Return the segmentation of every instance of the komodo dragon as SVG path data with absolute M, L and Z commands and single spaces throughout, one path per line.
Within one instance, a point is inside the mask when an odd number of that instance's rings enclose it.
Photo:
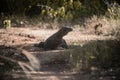
M 65 35 L 68 35 L 66 34 L 74 29 L 67 27 L 62 27 L 62 28 L 52 35 L 47 39 L 46 38 L 45 42 L 40 42 L 38 45 L 38 47 L 42 48 L 46 50 L 53 50 L 57 48 L 58 47 L 60 47 L 68 49 L 68 46 L 66 42 L 63 38 Z

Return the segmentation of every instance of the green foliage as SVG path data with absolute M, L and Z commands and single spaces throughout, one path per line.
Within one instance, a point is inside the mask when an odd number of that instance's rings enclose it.
M 76 11 L 80 9 L 82 5 L 82 3 L 78 0 L 76 1 L 74 1 L 73 6 L 74 6 L 74 10 L 76 10 Z
M 108 4 L 108 10 L 107 8 L 108 12 L 106 15 L 111 18 L 114 19 L 120 19 L 120 5 L 118 3 L 114 2 L 115 3 L 110 4 L 112 5 Z
M 8 29 L 11 27 L 11 20 L 7 19 L 3 21 L 4 26 L 7 30 Z
M 41 5 L 40 13 L 41 12 L 39 15 L 41 17 L 50 17 L 51 19 L 55 19 L 59 20 L 62 19 L 67 21 L 71 20 L 70 21 L 74 19 L 78 18 L 82 16 L 88 16 L 94 14 L 96 14 L 102 12 L 99 10 L 106 7 L 103 6 L 104 2 L 103 4 L 101 0 L 91 0 L 93 1 L 87 0 L 82 1 L 80 0 L 45 0 L 41 1 L 37 0 L 6 0 L 7 2 L 8 7 L 13 14 L 15 14 L 24 15 L 26 10 L 30 9 L 28 8 L 33 6 L 35 5 L 39 5 L 37 4 Z M 44 5 L 44 8 L 41 6 Z M 50 7 L 49 9 L 47 8 Z M 33 12 L 35 12 L 34 10 Z
M 7 4 L 5 4 L 6 9 L 8 5 L 9 12 L 8 13 L 10 12 L 10 14 L 12 13 L 14 15 L 23 16 L 27 16 L 31 18 L 37 18 L 38 20 L 38 16 L 40 20 L 45 21 L 51 21 L 49 20 L 55 21 L 70 22 L 78 23 L 78 21 L 82 20 L 80 19 L 84 20 L 87 16 L 87 18 L 92 16 L 95 15 L 100 16 L 106 14 L 104 13 L 111 15 L 111 17 L 115 17 L 119 16 L 119 9 L 118 4 L 114 2 L 113 6 L 112 7 L 108 5 L 105 3 L 109 3 L 111 1 L 105 2 L 102 0 L 42 0 L 44 1 L 38 0 L 5 0 L 7 1 Z M 31 9 L 31 7 L 35 7 L 33 6 L 38 6 L 34 9 Z M 28 12 L 26 15 L 27 10 Z M 111 5 L 113 3 L 109 4 Z

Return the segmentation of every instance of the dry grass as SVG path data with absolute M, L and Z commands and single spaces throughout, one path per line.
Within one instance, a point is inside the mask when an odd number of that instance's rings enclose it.
M 116 35 L 118 31 L 118 28 L 120 28 L 120 23 L 119 22 L 120 20 L 118 19 L 108 18 L 103 16 L 98 18 L 97 16 L 93 16 L 93 17 L 86 19 L 85 25 L 87 33 L 91 34 L 95 34 L 95 26 L 100 23 L 101 25 L 102 23 L 102 27 L 98 30 L 103 34 L 101 35 L 110 36 L 111 35 L 112 36 Z

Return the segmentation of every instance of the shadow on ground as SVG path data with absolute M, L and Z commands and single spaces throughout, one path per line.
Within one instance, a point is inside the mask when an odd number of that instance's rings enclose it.
M 72 59 L 71 57 L 73 63 L 74 63 L 77 68 L 79 67 L 81 71 L 82 70 L 92 73 L 95 72 L 95 74 L 99 75 L 103 77 L 103 76 L 107 76 L 108 78 L 108 76 L 113 80 L 119 80 L 120 68 L 119 69 L 120 65 L 120 53 L 119 55 L 120 51 L 120 41 L 114 40 L 93 40 L 95 41 L 90 41 L 86 43 L 83 45 L 79 44 L 75 46 L 73 45 L 72 44 L 70 48 L 74 50 L 71 51 L 72 55 Z
M 35 77 L 36 79 L 43 80 L 48 80 L 48 78 L 51 78 L 51 80 L 100 80 L 102 76 L 102 78 L 103 80 L 107 80 L 106 78 L 110 77 L 109 78 L 109 80 L 119 80 L 120 68 L 119 69 L 120 65 L 120 53 L 119 55 L 120 49 L 120 41 L 112 40 L 99 40 L 95 41 L 90 41 L 83 44 L 82 43 L 74 44 L 70 45 L 70 49 L 64 50 L 58 50 L 44 51 L 44 50 L 34 46 L 34 44 L 20 45 L 16 46 L 16 48 L 23 46 L 22 49 L 23 49 L 34 55 L 40 60 L 41 65 L 40 74 L 39 72 L 33 75 L 29 75 Z M 20 51 L 16 51 L 17 49 L 9 47 L 2 48 L 4 47 L 2 46 L 1 45 L 0 50 L 2 50 L 2 53 L 0 52 L 1 56 L 3 54 L 5 55 L 11 52 L 11 54 L 14 58 L 15 55 L 12 55 Z M 74 68 L 76 73 L 77 72 L 77 74 L 75 73 L 76 74 L 72 73 L 75 71 L 73 70 Z M 23 57 L 21 57 L 19 58 L 23 59 Z M 19 78 L 17 78 L 15 79 L 19 80 Z M 24 78 L 21 80 L 25 80 Z M 22 73 L 21 75 L 23 75 Z M 6 52 L 7 51 L 9 52 Z M 95 69 L 92 69 L 93 68 Z

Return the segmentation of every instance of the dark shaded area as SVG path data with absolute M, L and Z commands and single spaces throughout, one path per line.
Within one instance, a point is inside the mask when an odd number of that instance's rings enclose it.
M 115 80 L 119 80 L 120 79 L 119 74 L 120 76 L 120 41 L 111 40 L 107 41 L 97 41 L 96 51 L 97 49 L 97 51 L 95 55 L 96 57 L 95 62 L 97 63 L 93 64 L 101 68 L 102 70 L 103 68 L 106 72 L 107 70 L 106 75 L 107 77 L 107 75 L 112 76 L 116 76 Z
M 89 18 L 95 15 L 99 17 L 100 17 L 107 14 L 108 17 L 111 15 L 106 13 L 108 12 L 109 13 L 108 9 L 110 9 L 114 3 L 115 2 L 117 2 L 119 5 L 119 0 L 104 0 L 107 1 L 108 5 L 102 0 L 75 0 L 71 1 L 67 0 L 59 0 L 55 1 L 51 0 L 47 1 L 47 0 L 42 1 L 36 0 L 35 1 L 31 0 L 1 0 L 0 3 L 0 27 L 3 27 L 3 21 L 7 19 L 10 19 L 12 24 L 10 25 L 17 27 L 23 26 L 26 25 L 35 25 L 40 23 L 38 22 L 52 22 L 57 21 L 57 22 L 66 24 L 70 25 L 79 24 L 85 26 L 84 21 L 85 23 L 86 18 Z M 117 17 L 116 15 L 115 17 Z
M 25 54 L 24 56 L 21 51 L 14 47 L 2 45 L 0 45 L 0 79 L 3 80 L 18 80 L 14 78 L 13 77 L 11 74 L 12 71 L 15 70 L 21 69 L 20 66 L 19 66 L 17 61 L 26 61 L 24 62 L 28 61 L 26 57 L 25 58 Z
M 29 1 L 24 0 L 18 1 L 12 0 L 14 1 L 6 0 L 0 0 L 0 14 L 1 12 L 10 14 L 14 13 L 21 12 L 21 14 L 25 12 L 22 11 L 26 10 L 26 15 L 31 17 L 32 16 L 39 15 L 37 14 L 41 13 L 42 10 L 46 9 L 47 6 L 51 6 L 52 8 L 54 6 L 54 9 L 57 9 L 55 8 L 59 6 L 57 5 L 62 6 L 64 2 L 65 1 L 60 1 L 60 0 L 56 2 L 52 1 L 53 0 L 48 1 L 44 0 L 45 1 L 36 1 L 32 0 L 34 1 L 31 1 L 27 0 Z M 99 6 L 97 6 L 99 10 L 102 10 L 102 8 L 107 9 L 106 7 L 107 7 L 104 2 L 103 0 L 95 0 L 97 1 L 91 0 L 93 1 L 89 0 L 78 0 L 79 1 L 84 5 L 90 6 L 94 9 L 97 4 Z M 120 1 L 118 0 L 107 0 L 107 2 L 112 3 L 116 1 L 119 5 L 120 3 Z M 73 9 L 68 6 L 68 10 L 67 11 L 75 10 Z M 37 4 L 43 5 L 47 5 L 43 7 L 44 6 L 38 6 Z M 77 0 L 74 0 L 74 2 L 77 1 Z M 66 0 L 66 2 L 70 2 L 68 1 Z M 53 4 L 53 5 L 49 5 L 52 4 Z
M 99 72 L 93 76 L 90 76 L 91 75 L 93 74 L 89 73 L 93 71 L 89 70 L 88 69 L 83 61 L 82 65 L 83 64 L 84 71 L 82 72 L 85 72 L 81 74 L 85 75 L 89 74 L 89 76 L 90 77 L 93 79 L 94 77 L 99 78 L 99 77 L 103 77 L 103 78 L 108 76 L 108 77 L 112 78 L 112 76 L 114 76 L 116 77 L 112 79 L 115 80 L 119 80 L 120 70 L 120 53 L 119 55 L 120 49 L 120 41 L 112 40 L 99 40 L 95 41 L 91 41 L 87 43 L 81 47 L 82 46 L 77 46 L 71 45 L 70 48 L 71 49 L 75 50 L 71 52 L 70 53 L 73 53 L 73 60 L 78 59 L 76 60 L 81 60 L 81 58 L 85 61 L 87 56 L 89 69 L 90 69 L 91 66 L 94 66 L 98 68 L 97 72 Z M 64 54 L 55 56 L 54 57 L 51 61 L 45 62 L 41 64 L 41 71 L 47 71 L 60 72 L 67 71 L 71 70 L 73 65 L 71 63 L 65 56 L 67 55 L 69 56 L 69 52 Z M 4 55 L 8 57 L 16 59 L 21 58 L 18 60 L 23 60 L 23 56 L 20 57 L 20 54 L 17 56 L 13 54 L 16 53 L 21 52 L 16 49 L 16 48 L 8 46 L 5 46 L 1 45 L 0 47 L 1 55 Z M 2 65 L 0 64 L 0 70 L 5 70 L 1 73 L 5 72 L 5 74 L 0 74 L 2 80 L 2 77 L 9 79 L 13 78 L 6 74 L 6 73 L 10 72 L 13 68 L 14 69 L 13 65 L 9 64 L 7 60 L 7 65 Z M 34 47 L 30 47 L 30 45 L 27 46 L 23 48 L 31 52 L 36 51 L 41 51 L 40 49 L 38 50 L 35 48 L 36 49 L 31 49 Z M 76 80 L 76 76 L 82 75 L 80 74 L 76 74 L 78 75 L 75 75 L 75 80 Z M 95 58 L 90 58 L 92 54 Z M 0 63 L 3 62 L 0 59 Z M 82 71 L 81 69 L 80 72 Z M 43 50 L 42 52 L 44 52 Z M 75 56 L 76 54 L 76 58 Z M 4 78 L 3 80 L 5 80 Z
M 28 59 L 25 57 L 26 56 L 22 54 L 22 51 L 17 49 L 17 48 L 10 46 L 0 45 L 0 55 L 2 55 L 16 60 L 21 61 L 26 61 Z
M 26 16 L 31 18 L 36 17 L 40 15 L 43 9 L 47 10 L 46 9 L 46 8 L 38 5 L 35 5 L 31 6 L 31 7 L 26 9 L 25 14 Z
M 59 56 L 55 56 L 59 58 L 57 60 L 57 58 L 48 62 L 42 64 L 42 66 L 40 70 L 42 71 L 46 71 L 59 72 L 69 71 L 71 68 L 70 64 L 68 60 L 66 60 L 62 59 L 64 60 L 61 59 L 60 61 Z
M 94 67 L 92 66 L 99 68 L 95 71 L 98 72 L 94 75 L 97 76 L 104 77 L 108 76 L 112 78 L 114 80 L 118 80 L 120 79 L 119 74 L 120 76 L 120 41 L 114 40 L 99 40 L 95 41 L 91 41 L 86 44 L 85 45 L 81 47 L 82 46 L 75 46 L 71 45 L 71 48 L 74 48 L 75 53 L 73 53 L 73 60 L 74 58 L 75 62 L 81 60 L 83 60 L 82 65 L 83 63 L 83 70 L 85 71 L 92 72 L 91 67 Z M 85 62 L 87 61 L 88 63 Z M 86 66 L 87 65 L 89 66 Z M 94 70 L 93 71 L 94 73 Z
M 3 12 L 4 13 L 8 13 L 9 14 L 11 12 L 8 5 L 7 4 L 7 0 L 0 0 L 0 13 Z
M 48 6 L 54 8 L 52 9 L 56 9 L 56 8 L 64 5 L 64 1 L 58 1 L 56 2 L 51 0 L 49 1 L 43 0 L 45 1 L 36 1 L 28 0 L 30 1 L 26 0 L 17 1 L 15 0 L 16 1 L 12 0 L 14 1 L 8 0 L 0 0 L 0 13 L 4 13 L 10 15 L 16 13 L 16 14 L 20 14 L 24 15 L 23 14 L 30 17 L 43 16 L 47 16 L 45 15 L 40 15 L 42 10 L 45 10 L 45 14 L 47 14 L 47 12 Z M 104 14 L 104 12 L 107 8 L 107 7 L 103 0 L 96 0 L 98 1 L 92 0 L 93 1 L 87 0 L 78 0 L 80 2 L 85 6 L 83 7 L 86 7 L 86 8 L 83 9 L 86 9 L 87 11 L 87 7 L 90 7 L 91 7 L 90 12 L 88 8 L 88 12 L 83 12 L 86 10 L 81 9 L 76 12 L 75 7 L 74 5 L 72 9 L 72 6 L 68 6 L 70 5 L 68 4 L 67 3 L 68 7 L 66 11 L 66 15 L 68 11 L 73 12 L 74 10 L 76 14 L 73 16 L 79 17 L 75 15 L 80 12 L 79 11 L 81 12 L 79 13 L 84 13 L 80 16 L 83 17 L 81 16 L 88 13 L 95 14 L 100 14 L 98 13 Z M 118 0 L 108 0 L 106 1 L 110 3 L 110 4 L 116 1 L 119 5 L 120 3 L 120 1 Z M 74 2 L 77 1 L 77 0 L 73 0 Z M 70 2 L 68 1 L 66 0 L 66 2 Z M 99 8 L 99 12 L 98 10 Z M 39 4 L 41 5 L 38 5 Z M 45 6 L 42 6 L 43 5 Z M 97 11 L 94 11 L 95 10 Z

